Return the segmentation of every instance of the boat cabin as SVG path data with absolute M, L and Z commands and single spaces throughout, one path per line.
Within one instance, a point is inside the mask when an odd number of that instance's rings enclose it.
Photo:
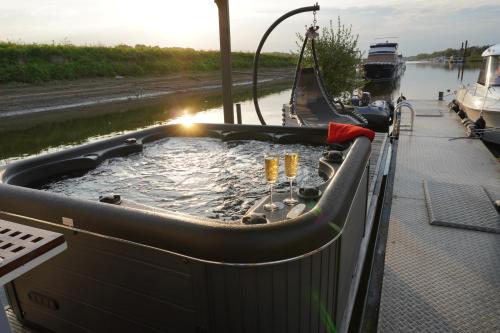
M 393 43 L 385 42 L 386 43 L 381 43 L 371 44 L 370 47 L 369 53 L 370 55 L 375 54 L 395 54 L 397 51 L 398 45 L 397 43 Z
M 477 84 L 487 87 L 496 86 L 500 86 L 500 43 L 492 46 L 485 50 L 482 54 L 483 59 L 483 63 L 478 77 Z

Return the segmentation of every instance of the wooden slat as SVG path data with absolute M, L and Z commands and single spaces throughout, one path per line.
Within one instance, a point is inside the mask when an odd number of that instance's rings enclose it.
M 3 276 L 13 271 L 17 268 L 25 264 L 60 245 L 64 243 L 64 238 L 61 234 L 10 222 L 0 219 L 0 276 Z
M 12 332 L 13 333 L 36 333 L 38 332 L 30 328 L 23 326 L 18 320 L 13 311 L 10 307 L 6 307 L 5 310 Z

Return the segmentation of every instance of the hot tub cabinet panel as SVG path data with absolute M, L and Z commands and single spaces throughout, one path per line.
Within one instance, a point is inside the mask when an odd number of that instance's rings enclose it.
M 211 221 L 171 212 L 147 211 L 76 199 L 24 187 L 43 182 L 60 174 L 92 168 L 106 158 L 141 150 L 142 143 L 168 136 L 207 136 L 231 139 L 255 139 L 289 143 L 296 142 L 320 144 L 327 133 L 324 129 L 221 125 L 195 125 L 189 129 L 176 125 L 158 127 L 12 164 L 0 172 L 0 218 L 23 224 L 64 233 L 69 249 L 52 260 L 27 273 L 7 286 L 9 300 L 17 316 L 26 323 L 59 332 L 331 332 L 333 326 L 339 332 L 345 331 L 348 324 L 343 319 L 350 310 L 348 298 L 354 287 L 353 278 L 365 229 L 370 143 L 366 138 L 358 138 L 351 146 L 342 164 L 330 165 L 323 161 L 329 179 L 322 188 L 323 194 L 312 209 L 297 218 L 257 225 Z
M 346 220 L 349 229 L 333 242 L 314 254 L 282 263 L 258 267 L 235 267 L 216 265 L 207 265 L 209 289 L 208 294 L 210 332 L 332 332 L 331 328 L 333 324 L 339 332 L 345 329 L 341 320 L 347 308 L 347 298 L 351 285 L 352 278 L 364 229 L 363 222 L 366 216 L 366 195 L 367 173 L 364 173 Z M 260 248 L 256 243 L 255 248 Z
M 9 298 L 20 308 L 23 319 L 50 329 L 56 332 L 88 332 L 88 330 L 100 332 L 196 332 L 196 326 L 203 327 L 197 318 L 202 312 L 199 292 L 203 291 L 197 281 L 202 275 L 203 264 L 185 259 L 159 250 L 87 233 L 67 230 L 64 235 L 71 246 L 65 254 L 17 279 L 9 288 Z

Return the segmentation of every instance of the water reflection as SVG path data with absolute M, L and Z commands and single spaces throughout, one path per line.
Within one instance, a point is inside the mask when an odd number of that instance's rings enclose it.
M 0 166 L 9 160 L 48 151 L 60 150 L 66 147 L 101 138 L 158 124 L 169 123 L 188 114 L 192 122 L 223 122 L 220 91 L 214 91 L 184 96 L 180 95 L 172 96 L 139 107 L 123 106 L 116 112 L 104 114 L 111 107 L 103 106 L 95 112 L 82 112 L 72 119 L 62 121 L 59 114 L 46 122 L 25 130 L 0 131 Z M 448 97 L 453 98 L 452 94 L 460 84 L 473 84 L 477 79 L 480 64 L 468 64 L 464 67 L 463 79 L 458 75 L 459 65 L 407 62 L 405 74 L 396 82 L 386 82 L 368 83 L 364 89 L 372 93 L 372 99 L 395 100 L 401 92 L 409 99 L 417 99 L 436 100 L 439 92 L 449 90 Z M 273 125 L 281 125 L 281 113 L 282 105 L 289 101 L 291 82 L 261 88 L 260 106 L 267 123 Z M 243 124 L 259 124 L 251 98 L 250 88 L 235 94 L 234 101 L 242 103 Z
M 282 125 L 282 105 L 288 102 L 290 98 L 291 89 L 287 85 L 287 89 L 260 97 L 259 102 L 262 114 L 268 125 Z M 193 123 L 223 123 L 223 113 L 220 105 L 216 107 L 190 114 L 188 119 L 185 114 L 171 119 L 171 120 L 166 123 L 178 123 L 187 120 Z M 260 124 L 260 122 L 255 111 L 253 101 L 250 96 L 245 100 L 241 100 L 242 118 L 244 124 Z
M 373 99 L 380 99 L 388 101 L 394 101 L 398 97 L 397 95 L 400 89 L 401 81 L 399 77 L 397 80 L 387 81 L 373 82 L 369 82 L 364 86 L 363 90 L 367 91 L 371 93 Z
M 427 68 L 442 69 L 452 71 L 456 71 L 461 68 L 462 68 L 463 66 L 466 71 L 473 71 L 481 68 L 481 64 L 480 62 L 468 63 L 464 64 L 456 63 L 444 63 L 422 62 L 414 62 L 410 61 L 405 64 L 409 65 L 414 66 L 417 68 Z
M 462 84 L 471 84 L 475 82 L 479 72 L 480 64 L 476 63 L 466 64 L 463 68 L 463 75 L 461 71 L 463 65 L 459 64 L 442 64 L 423 62 L 406 62 L 406 72 L 396 81 L 388 82 L 370 82 L 365 85 L 364 89 L 372 94 L 372 98 L 377 99 L 391 100 L 394 101 L 400 94 L 404 94 L 408 99 L 416 99 L 433 100 L 437 99 L 439 91 L 447 92 L 449 90 L 448 96 L 452 97 L 453 92 Z
M 29 128 L 0 131 L 0 166 L 12 160 L 40 153 L 55 151 L 86 142 L 156 125 L 169 123 L 180 117 L 192 116 L 192 122 L 223 122 L 223 116 L 221 108 L 222 100 L 219 90 L 186 95 L 169 96 L 158 101 L 153 101 L 146 105 L 135 107 L 120 106 L 120 109 L 113 112 L 102 114 L 110 107 L 101 105 L 99 112 L 87 112 L 87 110 L 78 110 L 72 118 L 64 121 L 60 120 L 61 115 L 54 115 L 44 122 Z M 287 101 L 289 97 L 290 83 L 285 83 L 260 88 L 260 102 L 265 113 L 266 120 L 271 124 L 281 124 L 281 105 Z M 250 88 L 234 93 L 234 101 L 242 103 L 243 119 L 244 123 L 259 123 L 253 108 Z

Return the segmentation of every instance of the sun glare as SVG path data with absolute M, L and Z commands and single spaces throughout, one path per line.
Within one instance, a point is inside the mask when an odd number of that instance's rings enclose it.
M 186 113 L 184 115 L 179 118 L 178 119 L 178 123 L 180 123 L 184 126 L 186 127 L 190 127 L 193 125 L 194 121 L 194 117 Z
M 138 5 L 130 0 L 126 0 L 121 11 L 121 22 L 134 22 L 133 27 L 139 35 L 143 34 L 160 44 L 168 46 L 175 46 L 200 48 L 207 47 L 206 38 L 213 37 L 218 42 L 217 36 L 218 30 L 218 14 L 216 4 L 212 1 L 189 0 L 185 1 L 166 1 L 146 0 L 142 5 Z M 219 44 L 214 44 L 215 48 Z
M 223 122 L 222 111 L 218 108 L 213 109 L 208 110 L 195 112 L 187 110 L 187 109 L 182 111 L 181 115 L 173 119 L 166 121 L 166 124 L 182 124 L 183 126 L 190 127 L 194 124 L 205 123 L 219 123 Z

